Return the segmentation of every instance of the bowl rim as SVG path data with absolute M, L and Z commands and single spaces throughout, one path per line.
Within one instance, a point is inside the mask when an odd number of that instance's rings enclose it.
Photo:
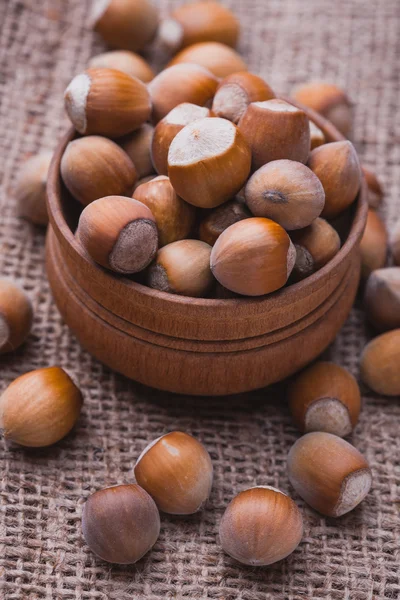
M 269 301 L 279 295 L 280 299 L 284 298 L 289 303 L 292 296 L 294 300 L 301 294 L 318 283 L 336 269 L 341 262 L 348 257 L 354 246 L 361 238 L 365 228 L 368 208 L 366 183 L 363 174 L 359 192 L 355 202 L 356 208 L 349 233 L 344 243 L 334 258 L 318 271 L 301 281 L 279 289 L 270 294 L 259 296 L 240 296 L 232 299 L 198 298 L 183 296 L 157 290 L 105 269 L 91 260 L 80 245 L 65 219 L 61 199 L 61 175 L 60 170 L 61 160 L 68 143 L 78 135 L 72 126 L 64 135 L 59 142 L 54 153 L 49 170 L 47 185 L 47 205 L 50 223 L 58 239 L 63 245 L 67 245 L 76 258 L 86 263 L 88 268 L 98 269 L 109 276 L 110 280 L 117 279 L 119 284 L 145 298 L 152 299 L 170 304 L 183 305 L 191 304 L 203 308 L 211 308 L 232 307 L 245 302 L 247 306 L 258 305 Z M 316 112 L 293 100 L 283 97 L 287 101 L 302 109 L 315 124 L 322 130 L 329 142 L 343 141 L 347 140 L 333 125 L 332 123 Z

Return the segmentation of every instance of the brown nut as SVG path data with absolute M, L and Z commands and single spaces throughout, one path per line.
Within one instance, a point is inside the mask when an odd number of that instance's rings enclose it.
M 311 275 L 327 264 L 339 251 L 341 246 L 341 241 L 338 233 L 328 222 L 318 217 L 313 223 L 304 229 L 296 231 L 292 231 L 290 235 L 296 249 L 296 261 L 292 272 L 292 276 L 295 281 L 299 281 Z
M 91 494 L 84 505 L 82 516 L 82 528 L 83 536 L 91 551 L 104 560 L 111 563 L 126 564 L 132 564 L 137 562 L 151 549 L 158 539 L 160 530 L 160 518 L 158 510 L 153 500 L 144 489 L 134 483 L 130 485 L 120 485 L 103 489 Z
M 324 515 L 332 517 L 339 517 L 351 511 L 363 500 L 370 490 L 372 479 L 371 471 L 367 462 L 360 452 L 346 441 L 339 437 L 325 432 L 311 432 L 298 439 L 291 449 L 288 456 L 288 473 L 291 484 L 299 495 L 313 508 Z
M 302 110 L 280 99 L 273 99 L 268 101 L 251 103 L 239 122 L 239 127 L 252 150 L 252 166 L 255 171 L 267 163 L 275 160 L 286 159 L 307 163 L 310 149 L 310 134 L 308 117 Z
M 368 385 L 373 391 L 379 394 L 390 396 L 395 396 L 400 395 L 400 329 L 396 329 L 385 333 L 372 340 L 366 347 L 363 352 L 361 359 L 361 377 L 364 383 Z
M 368 203 L 370 207 L 375 209 L 379 207 L 382 202 L 384 195 L 384 191 L 378 179 L 375 174 L 364 166 L 362 166 L 362 171 L 366 180 L 368 188 Z
M 282 227 L 269 219 L 259 218 L 251 218 L 233 224 L 220 235 L 212 250 L 210 263 L 212 272 L 221 285 L 232 291 L 242 295 L 259 296 L 270 293 L 284 286 L 294 265 L 296 252 L 290 238 Z
M 311 152 L 308 163 L 308 167 L 315 173 L 320 180 L 325 190 L 325 206 L 321 216 L 325 218 L 331 219 L 337 216 L 350 206 L 355 200 L 361 185 L 361 169 L 358 157 L 355 149 L 353 145 L 350 141 L 341 141 L 322 145 Z
M 135 51 L 143 49 L 155 37 L 159 22 L 157 8 L 148 0 L 95 0 L 91 17 L 92 26 L 96 32 L 100 34 L 104 41 L 110 46 L 126 50 Z
M 174 108 L 157 124 L 152 141 L 151 151 L 153 164 L 156 171 L 161 175 L 168 175 L 168 154 L 171 143 L 177 134 L 187 125 L 197 120 L 209 117 L 211 112 L 208 108 L 189 103 L 182 103 Z
M 288 398 L 290 410 L 295 423 L 301 432 L 324 431 L 342 437 L 349 435 L 357 423 L 361 406 L 361 399 L 359 387 L 355 378 L 345 369 L 333 363 L 320 361 L 309 367 L 296 377 L 290 385 L 288 391 Z
M 240 24 L 238 20 L 235 16 L 229 9 L 218 2 L 201 1 L 183 5 L 174 10 L 169 17 L 161 23 L 158 35 L 163 45 L 172 52 L 199 42 L 205 42 L 212 41 L 219 42 L 228 46 L 235 47 L 238 41 Z
M 190 64 L 180 64 L 168 68 L 158 74 L 148 86 L 149 91 L 153 105 L 153 119 L 156 124 L 162 119 L 174 108 L 183 103 L 190 103 L 203 106 L 213 98 L 218 84 L 217 78 L 209 71 L 198 65 Z
M 318 147 L 326 143 L 326 141 L 325 136 L 323 132 L 314 122 L 310 120 L 309 122 L 310 130 L 310 149 L 311 151 L 317 147 Z
M 210 267 L 210 259 L 211 247 L 200 240 L 187 239 L 174 242 L 160 249 L 155 260 L 147 272 L 147 286 L 168 293 L 192 297 L 205 297 L 209 292 L 214 282 Z
M 176 241 L 184 239 L 188 237 L 193 228 L 196 214 L 195 208 L 187 203 L 178 196 L 172 186 L 168 177 L 164 176 L 159 176 L 140 186 L 134 191 L 134 198 L 147 206 L 151 211 L 155 219 L 157 225 L 159 237 L 159 246 L 161 247 Z
M 10 280 L 2 278 L 0 280 L 0 355 L 14 351 L 22 345 L 31 331 L 33 316 L 32 304 L 25 292 L 17 284 Z
M 136 53 L 124 50 L 116 50 L 102 53 L 91 58 L 88 64 L 88 68 L 102 68 L 115 69 L 123 72 L 142 81 L 144 83 L 148 83 L 155 77 L 155 73 L 148 63 L 140 56 Z
M 392 232 L 390 239 L 390 248 L 393 259 L 396 265 L 400 265 L 400 219 L 396 224 Z
M 368 279 L 365 291 L 364 302 L 368 319 L 374 327 L 380 331 L 387 331 L 393 329 L 400 328 L 400 267 L 390 267 L 392 268 L 379 269 L 372 272 Z
M 245 71 L 232 74 L 224 78 L 219 85 L 213 100 L 212 111 L 215 116 L 225 118 L 237 124 L 243 115 L 250 103 L 266 101 L 275 98 L 275 94 L 267 83 L 261 77 Z
M 171 182 L 178 195 L 191 204 L 204 208 L 213 208 L 232 198 L 242 187 L 246 181 L 250 172 L 251 162 L 251 155 L 250 150 L 240 130 L 228 120 L 217 118 L 206 118 L 194 122 L 188 125 L 177 134 L 170 146 L 168 157 L 168 171 Z
M 105 138 L 98 136 L 89 136 L 76 139 L 68 144 L 61 161 L 61 173 L 63 181 L 70 192 L 79 202 L 85 206 L 105 195 L 131 195 L 133 187 L 137 177 L 135 167 L 125 152 L 115 143 Z
M 44 447 L 54 444 L 66 436 L 74 426 L 79 417 L 83 401 L 81 392 L 64 370 L 58 366 L 31 371 L 19 377 L 10 384 L 0 397 L 0 427 L 5 438 L 25 447 Z
M 234 199 L 214 209 L 201 221 L 199 228 L 199 239 L 205 242 L 211 246 L 213 246 L 223 231 L 224 231 L 233 224 L 240 221 L 251 217 L 250 213 L 247 209 L 245 205 Z
M 293 98 L 300 103 L 320 113 L 332 123 L 344 136 L 349 137 L 353 124 L 353 111 L 352 104 L 345 92 L 336 85 L 322 82 L 313 82 L 297 87 L 293 93 Z
M 99 68 L 101 69 L 90 69 L 76 76 L 71 82 L 67 88 L 64 95 L 66 111 L 72 123 L 79 133 L 86 135 L 97 134 L 114 138 L 125 135 L 137 129 L 151 117 L 151 102 L 149 93 L 145 84 L 141 81 L 115 69 Z
M 202 66 L 219 78 L 224 78 L 231 74 L 248 70 L 247 65 L 241 56 L 234 50 L 228 46 L 217 42 L 202 42 L 188 47 L 179 52 L 170 62 L 168 66 L 183 64 L 194 64 Z
M 322 212 L 325 202 L 325 194 L 321 183 L 317 176 L 307 167 L 302 163 L 289 160 L 277 160 L 268 163 L 255 172 L 249 180 L 245 188 L 245 199 L 248 207 L 254 216 L 271 218 L 287 230 L 301 229 L 311 224 Z
M 192 436 L 182 432 L 175 431 L 162 436 L 149 444 L 138 458 L 134 470 L 136 480 L 152 497 L 161 511 L 171 514 L 186 515 L 195 513 L 201 510 L 207 502 L 211 491 L 213 478 L 213 468 L 209 454 L 203 445 Z
M 241 492 L 232 500 L 225 511 L 220 524 L 219 535 L 223 550 L 232 557 L 241 563 L 253 566 L 263 566 L 272 564 L 285 558 L 294 551 L 299 544 L 303 534 L 303 520 L 299 509 L 292 499 L 280 490 L 267 486 L 258 486 Z
M 155 172 L 154 174 L 144 177 L 136 182 L 133 189 L 133 197 L 135 191 L 139 186 L 149 182 L 150 181 L 151 181 L 157 177 L 157 175 Z
M 142 178 L 154 173 L 154 170 L 151 155 L 151 148 L 154 131 L 154 129 L 151 125 L 146 123 L 134 132 L 118 140 L 118 144 L 127 154 L 133 163 L 137 172 L 137 177 Z
M 106 268 L 121 274 L 130 274 L 139 272 L 146 268 L 156 255 L 158 247 L 158 234 L 155 219 L 149 208 L 136 200 L 120 196 L 108 196 L 95 201 L 88 205 L 81 214 L 76 234 L 77 238 L 94 261 Z
M 385 225 L 378 215 L 374 210 L 370 209 L 368 212 L 366 227 L 360 244 L 361 258 L 361 274 L 365 280 L 375 270 L 384 267 L 387 258 L 388 244 L 388 236 Z
M 48 217 L 46 201 L 46 188 L 48 171 L 52 158 L 52 153 L 47 152 L 30 157 L 22 167 L 19 173 L 15 190 L 15 195 L 17 202 L 17 207 L 18 215 L 25 218 L 36 225 L 48 225 Z

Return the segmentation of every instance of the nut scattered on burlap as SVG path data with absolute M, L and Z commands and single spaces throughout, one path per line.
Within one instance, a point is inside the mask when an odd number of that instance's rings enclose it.
M 39 150 L 52 149 L 68 124 L 63 113 L 62 93 L 67 83 L 103 46 L 86 26 L 90 3 L 84 0 L 0 0 L 0 274 L 19 279 L 32 298 L 36 314 L 33 331 L 26 345 L 17 354 L 0 358 L 1 389 L 24 371 L 57 363 L 71 371 L 86 395 L 83 415 L 75 432 L 55 447 L 39 451 L 28 451 L 0 442 L 0 598 L 6 600 L 124 600 L 140 598 L 163 600 L 175 598 L 234 600 L 373 600 L 400 597 L 400 434 L 400 402 L 364 392 L 364 408 L 352 441 L 369 459 L 374 475 L 373 490 L 359 508 L 339 520 L 325 519 L 306 506 L 290 487 L 286 472 L 286 454 L 298 435 L 290 421 L 280 387 L 231 399 L 180 398 L 150 390 L 110 372 L 82 350 L 60 318 L 49 291 L 44 268 L 44 234 L 16 217 L 12 189 L 22 161 Z M 354 140 L 365 164 L 374 168 L 386 185 L 387 197 L 383 212 L 391 228 L 400 208 L 400 70 L 400 17 L 398 0 L 371 2 L 360 0 L 240 0 L 228 2 L 239 15 L 243 30 L 241 49 L 253 70 L 263 75 L 278 92 L 287 93 L 294 84 L 313 78 L 325 78 L 343 85 L 357 105 Z M 189 519 L 162 517 L 162 533 L 154 549 L 135 567 L 110 566 L 93 557 L 81 539 L 80 514 L 85 497 L 98 488 L 132 480 L 135 459 L 150 440 L 172 429 L 183 429 L 198 437 L 210 451 L 215 467 L 215 483 L 207 511 Z M 254 484 L 270 484 L 290 493 L 304 512 L 305 530 L 303 542 L 289 559 L 265 569 L 243 568 L 223 554 L 217 540 L 217 527 L 225 506 L 235 493 Z M 358 375 L 358 358 L 367 335 L 361 310 L 355 309 L 330 353 L 331 357 Z M 163 12 L 173 3 L 161 2 Z

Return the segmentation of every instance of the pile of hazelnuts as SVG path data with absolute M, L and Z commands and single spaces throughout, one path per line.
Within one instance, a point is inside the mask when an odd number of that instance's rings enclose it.
M 72 80 L 65 93 L 66 110 L 79 136 L 68 144 L 61 162 L 61 177 L 72 198 L 84 205 L 75 236 L 89 257 L 104 268 L 139 281 L 164 292 L 199 297 L 260 296 L 307 277 L 325 265 L 339 251 L 341 241 L 335 227 L 336 221 L 354 202 L 361 183 L 361 169 L 355 149 L 349 140 L 327 144 L 323 133 L 296 104 L 278 98 L 264 79 L 248 72 L 244 61 L 235 50 L 240 27 L 233 13 L 217 2 L 195 2 L 180 7 L 161 23 L 156 10 L 148 0 L 96 0 L 92 24 L 108 44 L 120 49 L 91 58 L 89 69 Z M 83 536 L 91 549 L 105 561 L 134 564 L 155 544 L 160 532 L 160 512 L 190 516 L 207 506 L 213 480 L 212 460 L 203 445 L 185 432 L 170 432 L 150 443 L 139 457 L 134 468 L 136 482 L 95 491 L 85 502 L 82 519 Z M 317 362 L 294 378 L 288 388 L 289 405 L 295 425 L 304 434 L 289 451 L 287 466 L 292 487 L 312 508 L 329 517 L 339 517 L 357 507 L 371 488 L 371 471 L 365 458 L 342 437 L 349 436 L 358 421 L 361 405 L 360 388 L 351 373 L 333 363 Z M 371 210 L 361 248 L 368 317 L 378 331 L 385 332 L 366 346 L 361 363 L 361 378 L 376 392 L 392 396 L 400 394 L 400 267 L 385 268 L 389 236 L 375 211 L 383 193 L 373 173 L 363 168 L 369 186 Z M 241 563 L 257 566 L 271 564 L 288 556 L 302 540 L 303 520 L 299 508 L 287 494 L 269 486 L 256 486 L 238 494 L 227 507 L 220 524 L 219 536 L 222 548 Z M 46 447 L 66 436 L 79 418 L 83 400 L 81 390 L 60 366 L 35 370 L 16 379 L 0 396 L 0 426 L 6 439 L 26 447 Z M 29 298 L 14 282 L 0 279 L 0 354 L 12 352 L 27 339 L 34 315 Z M 33 157 L 22 170 L 15 190 L 20 214 L 37 224 L 47 224 L 45 189 L 50 154 Z M 297 88 L 293 99 L 323 114 L 347 137 L 351 131 L 352 107 L 345 93 L 332 84 L 314 83 Z M 136 53 L 152 41 L 165 56 L 178 52 L 159 75 Z M 400 225 L 390 241 L 394 263 L 400 266 Z

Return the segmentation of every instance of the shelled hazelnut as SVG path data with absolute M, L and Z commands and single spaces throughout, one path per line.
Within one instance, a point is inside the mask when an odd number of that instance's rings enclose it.
M 193 437 L 183 432 L 175 431 L 162 436 L 149 444 L 137 460 L 134 471 L 137 482 L 150 494 L 161 511 L 171 514 L 185 515 L 196 513 L 203 508 L 209 497 L 211 490 L 213 478 L 213 468 L 209 454 L 202 444 Z
M 171 110 L 157 125 L 154 131 L 151 148 L 151 153 L 153 165 L 158 174 L 163 175 L 168 175 L 168 155 L 170 146 L 173 140 L 180 131 L 187 125 L 197 120 L 203 119 L 211 116 L 208 108 L 189 103 L 182 103 Z
M 115 69 L 123 72 L 142 81 L 144 83 L 148 83 L 155 77 L 155 73 L 148 63 L 138 54 L 125 50 L 115 50 L 102 53 L 91 58 L 88 64 L 88 68 L 102 68 Z
M 31 330 L 33 318 L 33 313 L 31 301 L 23 290 L 17 284 L 10 280 L 2 278 L 0 281 L 0 356 L 18 349 L 25 341 Z
M 79 417 L 83 401 L 81 392 L 64 370 L 59 367 L 50 367 L 29 372 L 19 377 L 10 384 L 0 397 L 0 427 L 5 438 L 20 445 L 30 447 L 45 447 L 56 443 L 68 434 L 75 424 Z
M 240 130 L 232 122 L 219 118 L 206 118 L 194 122 L 186 126 L 176 135 L 170 146 L 168 157 L 168 171 L 171 182 L 178 195 L 191 204 L 204 208 L 213 208 L 232 198 L 242 187 L 246 181 L 250 172 L 251 160 L 251 152 Z
M 138 177 L 141 178 L 146 177 L 154 173 L 154 170 L 151 155 L 151 147 L 154 133 L 154 129 L 150 124 L 146 123 L 134 132 L 118 140 L 117 142 L 126 153 L 134 164 Z
M 384 331 L 400 328 L 400 267 L 390 267 L 392 268 L 379 269 L 372 272 L 367 281 L 365 293 L 364 302 L 368 319 L 377 330 Z
M 325 194 L 321 183 L 317 176 L 307 167 L 302 163 L 289 160 L 277 160 L 268 163 L 255 172 L 249 180 L 245 188 L 245 199 L 248 207 L 254 216 L 271 218 L 287 230 L 301 229 L 311 224 L 322 212 L 325 202 Z
M 366 227 L 360 244 L 361 258 L 361 274 L 365 280 L 375 270 L 384 267 L 387 258 L 388 248 L 388 236 L 385 225 L 376 212 L 372 208 L 368 212 Z
M 281 99 L 273 99 L 268 101 L 251 103 L 239 121 L 239 127 L 250 147 L 252 152 L 252 166 L 255 171 L 267 163 L 275 160 L 286 159 L 306 163 L 308 159 L 310 148 L 310 134 L 308 117 L 302 110 Z
M 131 274 L 139 272 L 146 268 L 156 255 L 158 247 L 158 234 L 155 219 L 149 208 L 136 200 L 120 196 L 109 196 L 97 200 L 88 205 L 81 214 L 76 234 L 77 238 L 93 260 L 104 267 L 120 274 Z
M 259 296 L 272 292 L 284 286 L 292 270 L 295 261 L 296 251 L 285 230 L 278 224 L 268 219 L 262 218 L 249 218 L 233 224 L 222 233 L 217 240 L 212 250 L 210 263 L 212 272 L 219 283 L 229 290 L 242 295 Z
M 208 70 L 196 64 L 177 64 L 166 69 L 157 75 L 149 84 L 148 88 L 153 106 L 152 119 L 156 124 L 167 115 L 174 108 L 183 103 L 189 103 L 201 106 L 206 105 L 213 97 L 218 84 L 218 79 Z
M 390 240 L 390 248 L 393 259 L 396 265 L 400 265 L 400 219 L 396 224 L 391 235 Z
M 83 508 L 82 519 L 82 528 L 83 536 L 91 551 L 104 560 L 111 563 L 126 564 L 132 564 L 137 562 L 151 549 L 158 539 L 160 531 L 160 518 L 158 510 L 153 500 L 146 491 L 136 484 L 120 485 L 103 489 L 92 494 L 87 500 Z
M 220 82 L 213 100 L 212 111 L 215 116 L 225 118 L 237 124 L 251 102 L 260 102 L 269 100 L 275 98 L 275 94 L 267 83 L 260 77 L 254 74 L 245 71 L 232 74 L 226 77 Z
M 153 179 L 149 182 L 143 184 L 136 189 L 133 197 L 144 204 L 151 210 L 157 225 L 159 237 L 159 246 L 161 247 L 176 241 L 187 238 L 192 230 L 195 222 L 196 211 L 194 207 L 188 204 L 178 196 L 172 186 L 168 177 L 164 176 L 160 176 Z
M 84 135 L 96 134 L 116 138 L 129 133 L 137 129 L 151 117 L 151 102 L 149 93 L 145 84 L 140 80 L 115 69 L 99 68 L 97 69 L 90 69 L 76 76 L 71 82 L 67 88 L 64 95 L 66 111 L 72 123 L 78 132 Z
M 341 245 L 341 241 L 338 233 L 325 219 L 317 218 L 307 227 L 301 230 L 291 231 L 290 236 L 296 250 L 296 261 L 292 273 L 292 277 L 295 281 L 299 281 L 313 274 L 324 266 L 339 252 Z
M 324 134 L 322 130 L 312 121 L 310 119 L 309 123 L 310 129 L 310 149 L 311 151 L 320 146 L 326 143 L 326 139 Z
M 367 462 L 360 452 L 346 441 L 339 437 L 325 432 L 311 432 L 300 438 L 292 447 L 288 456 L 288 473 L 291 484 L 299 495 L 313 508 L 324 515 L 332 517 L 339 517 L 351 511 L 363 500 L 370 490 L 372 480 L 371 471 Z
M 226 553 L 243 564 L 254 566 L 263 566 L 272 564 L 285 558 L 294 551 L 299 544 L 303 534 L 303 523 L 300 511 L 292 499 L 281 491 L 268 486 L 259 486 L 240 492 L 229 504 L 221 520 L 219 531 L 219 535 L 222 547 Z
M 195 64 L 207 69 L 217 77 L 224 78 L 231 74 L 249 70 L 247 65 L 241 56 L 234 50 L 227 45 L 216 42 L 201 42 L 190 46 L 182 50 L 169 62 L 168 66 L 183 64 Z
M 164 46 L 173 52 L 196 43 L 214 41 L 233 47 L 237 44 L 240 26 L 237 18 L 229 9 L 218 2 L 206 1 L 200 1 L 182 5 L 173 11 L 168 18 L 161 22 L 159 29 L 158 36 Z
M 223 231 L 224 231 L 233 224 L 240 221 L 251 217 L 251 214 L 243 203 L 239 202 L 235 199 L 233 199 L 210 211 L 208 215 L 204 217 L 199 226 L 199 238 L 211 246 L 213 246 Z
M 322 217 L 330 219 L 336 217 L 351 205 L 355 200 L 361 185 L 361 169 L 358 157 L 353 144 L 349 141 L 341 141 L 322 145 L 311 152 L 308 162 L 308 167 L 315 173 L 322 183 L 325 193 L 325 206 L 321 215 Z
M 343 437 L 351 433 L 358 420 L 361 406 L 361 400 L 360 391 L 356 380 L 347 370 L 333 363 L 320 361 L 307 368 L 293 380 L 288 389 L 288 398 L 290 410 L 296 425 L 302 432 L 323 431 Z
M 400 395 L 400 329 L 396 329 L 385 333 L 372 340 L 366 347 L 363 352 L 361 359 L 361 377 L 364 383 L 368 385 L 373 391 L 379 394 L 390 396 L 396 396 Z
M 159 23 L 158 12 L 155 6 L 148 0 L 95 0 L 90 20 L 95 31 L 100 34 L 104 41 L 109 45 L 116 48 L 133 51 L 142 50 L 146 45 L 152 41 L 156 34 Z
M 211 246 L 201 241 L 192 239 L 187 239 L 174 242 L 163 247 L 158 252 L 155 260 L 148 268 L 146 281 L 148 286 L 161 291 L 191 297 L 206 297 L 214 282 L 210 267 Z
M 34 156 L 27 160 L 19 172 L 16 184 L 15 193 L 18 215 L 25 218 L 33 223 L 37 225 L 48 225 L 48 216 L 46 202 L 46 191 L 47 177 L 53 153 L 45 152 Z
M 362 170 L 367 183 L 368 189 L 368 203 L 371 208 L 375 209 L 379 207 L 382 202 L 384 194 L 383 188 L 375 174 L 370 170 L 364 166 L 362 166 Z
M 68 144 L 61 161 L 61 173 L 63 181 L 73 197 L 85 206 L 104 196 L 117 195 L 131 195 L 134 184 L 137 178 L 136 170 L 132 162 L 125 152 L 115 143 L 109 139 L 98 136 L 88 136 L 74 140 Z

